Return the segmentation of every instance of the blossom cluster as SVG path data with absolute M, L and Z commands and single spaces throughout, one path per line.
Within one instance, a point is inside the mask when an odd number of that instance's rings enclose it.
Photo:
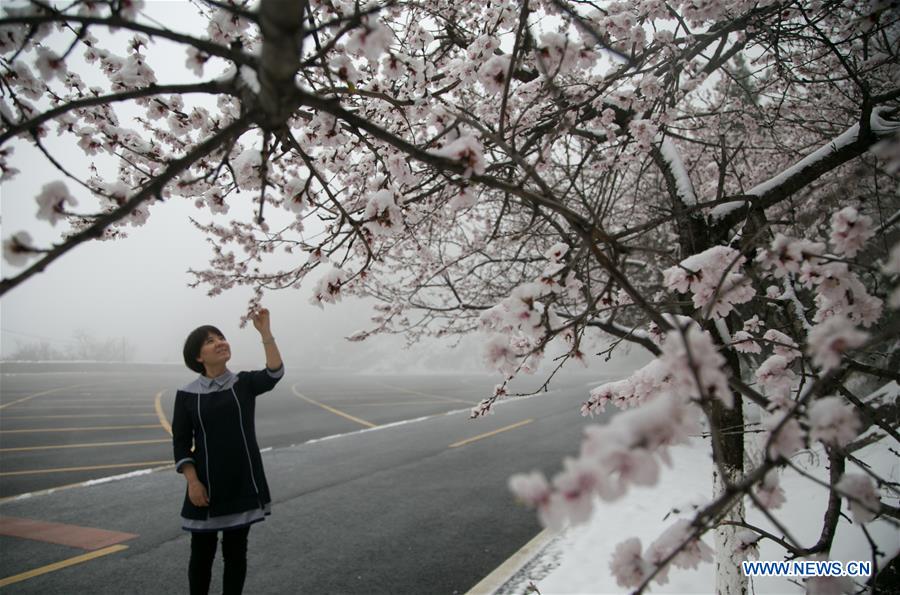
M 700 309 L 708 309 L 710 318 L 721 318 L 727 316 L 734 308 L 735 304 L 742 304 L 751 300 L 756 293 L 748 280 L 741 272 L 741 267 L 746 260 L 737 250 L 724 246 L 716 246 L 691 256 L 677 265 L 664 270 L 663 275 L 665 287 L 680 293 L 691 292 L 694 307 Z

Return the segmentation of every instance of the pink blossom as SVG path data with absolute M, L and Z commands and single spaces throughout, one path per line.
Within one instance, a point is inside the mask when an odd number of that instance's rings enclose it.
M 765 324 L 760 320 L 758 315 L 754 315 L 754 316 L 744 322 L 743 330 L 752 333 L 758 333 Z
M 192 71 L 195 75 L 199 77 L 203 75 L 204 65 L 209 60 L 210 56 L 207 55 L 193 46 L 189 46 L 187 50 L 187 58 L 185 62 L 185 66 Z
M 391 29 L 378 21 L 371 23 L 372 19 L 364 19 L 364 26 L 354 29 L 350 35 L 345 49 L 354 55 L 363 56 L 371 62 L 375 62 L 388 48 L 393 39 L 393 33 Z
M 389 190 L 380 190 L 371 196 L 365 208 L 364 218 L 370 221 L 365 225 L 375 236 L 395 235 L 403 230 L 403 219 L 401 211 L 395 200 L 394 193 Z
M 769 431 L 763 435 L 765 441 L 769 443 L 768 455 L 773 459 L 777 459 L 781 457 L 789 458 L 805 446 L 803 430 L 795 418 L 789 417 L 783 424 L 782 422 L 785 418 L 785 414 L 775 413 L 763 419 L 763 426 Z
M 693 528 L 689 520 L 679 519 L 664 531 L 648 548 L 646 556 L 649 561 L 658 565 L 674 552 L 679 551 L 670 562 L 674 567 L 696 569 L 701 562 L 711 562 L 713 550 L 699 538 L 690 538 Z
M 841 315 L 835 315 L 810 329 L 807 339 L 808 343 L 807 351 L 812 358 L 814 365 L 819 366 L 824 372 L 840 366 L 844 352 L 862 346 L 868 338 L 868 334 L 857 329 L 855 325 L 847 318 Z
M 760 505 L 766 508 L 774 510 L 780 508 L 785 501 L 785 495 L 784 491 L 780 486 L 777 470 L 773 469 L 766 473 L 763 479 L 758 485 L 755 490 L 755 494 Z
M 310 303 L 323 308 L 325 303 L 329 303 L 333 304 L 339 302 L 342 296 L 341 292 L 348 279 L 347 273 L 338 267 L 332 267 L 332 269 L 320 278 L 315 287 Z
M 719 399 L 729 409 L 733 403 L 733 396 L 728 385 L 728 379 L 725 373 L 725 358 L 720 354 L 709 334 L 693 325 L 684 330 L 673 330 L 668 333 L 662 347 L 661 359 L 667 370 L 671 383 L 671 389 L 678 395 L 688 398 L 711 397 Z
M 765 388 L 768 395 L 785 398 L 790 394 L 796 380 L 796 376 L 790 368 L 790 364 L 784 356 L 778 355 L 773 355 L 760 364 L 755 373 L 756 380 Z
M 643 486 L 652 486 L 656 484 L 659 474 L 659 464 L 651 453 L 642 448 L 629 448 L 625 449 L 618 449 L 610 452 L 603 458 L 603 466 L 617 475 L 619 483 L 623 486 L 632 484 Z
M 528 474 L 516 474 L 510 477 L 509 482 L 509 488 L 516 498 L 531 507 L 545 506 L 549 502 L 551 491 L 549 483 L 542 472 L 534 471 Z
M 505 55 L 498 55 L 490 57 L 478 70 L 478 79 L 489 95 L 497 94 L 502 92 L 504 87 L 509 68 L 510 60 L 509 56 Z
M 63 79 L 67 73 L 67 69 L 65 63 L 62 58 L 53 52 L 43 47 L 38 49 L 35 65 L 44 81 L 49 81 L 54 78 Z
M 120 0 L 120 7 L 119 14 L 123 19 L 130 20 L 135 20 L 138 13 L 144 8 L 145 0 Z
M 757 259 L 767 269 L 774 268 L 774 276 L 779 279 L 789 273 L 798 273 L 803 262 L 809 259 L 813 259 L 824 254 L 826 245 L 806 240 L 796 240 L 777 233 L 769 249 L 761 251 Z
M 476 138 L 470 135 L 464 135 L 436 152 L 434 154 L 462 162 L 465 169 L 462 177 L 469 178 L 472 174 L 481 175 L 485 174 L 485 163 L 481 145 Z
M 641 554 L 642 545 L 640 539 L 633 537 L 622 542 L 617 545 L 610 560 L 609 567 L 619 586 L 627 588 L 638 587 L 652 571 L 652 565 L 643 558 Z
M 744 303 L 752 299 L 755 293 L 748 281 L 740 272 L 741 265 L 745 262 L 745 258 L 737 251 L 725 246 L 716 246 L 685 259 L 677 266 L 671 267 L 663 271 L 664 283 L 667 287 L 680 293 L 692 292 L 694 306 L 699 309 L 710 307 L 710 317 L 726 317 L 732 310 L 734 305 Z
M 447 206 L 448 210 L 452 213 L 456 213 L 472 207 L 476 202 L 476 194 L 474 189 L 470 186 L 464 186 L 459 188 L 458 192 L 454 194 L 452 198 L 448 201 Z
M 564 508 L 568 519 L 574 524 L 582 524 L 588 520 L 593 509 L 593 503 L 596 489 L 601 481 L 597 466 L 591 461 L 584 459 L 566 458 L 563 462 L 563 470 L 554 477 L 553 486 L 560 498 L 560 503 Z
M 737 560 L 745 561 L 752 559 L 759 559 L 759 550 L 758 545 L 761 539 L 760 535 L 753 531 L 748 529 L 744 529 L 735 533 L 735 556 Z
M 644 119 L 633 119 L 629 124 L 629 132 L 636 142 L 638 150 L 642 152 L 649 152 L 654 139 L 657 133 L 657 127 L 652 121 Z
M 66 217 L 65 210 L 65 205 L 69 205 L 73 206 L 77 205 L 77 200 L 69 192 L 64 182 L 60 181 L 56 181 L 44 185 L 40 193 L 36 197 L 39 207 L 36 218 L 48 220 L 52 225 L 56 225 L 58 221 Z
M 33 247 L 33 241 L 31 236 L 28 232 L 20 231 L 3 241 L 3 254 L 4 260 L 12 266 L 17 267 L 25 266 L 30 259 L 35 257 L 39 254 Z
M 788 364 L 801 354 L 795 341 L 787 335 L 775 329 L 769 329 L 763 336 L 763 340 L 771 342 L 774 354 L 783 357 Z
M 484 358 L 486 364 L 489 368 L 497 370 L 505 374 L 510 375 L 514 373 L 518 360 L 517 354 L 512 348 L 507 337 L 500 335 L 495 335 L 488 340 L 485 347 Z
M 835 486 L 842 494 L 848 497 L 848 502 L 851 515 L 856 522 L 863 524 L 871 522 L 881 509 L 881 501 L 876 487 L 872 479 L 867 475 L 851 473 L 845 473 Z
M 292 178 L 285 183 L 283 188 L 284 204 L 290 210 L 299 216 L 304 212 L 309 205 L 305 199 L 306 195 L 306 185 L 304 181 L 298 178 Z
M 827 444 L 845 447 L 857 436 L 861 426 L 861 422 L 856 415 L 853 407 L 843 401 L 839 396 L 819 398 L 809 407 L 808 416 L 810 427 L 810 440 L 820 440 Z
M 616 419 L 616 424 L 621 423 L 626 428 L 629 445 L 640 445 L 665 457 L 665 447 L 686 443 L 700 431 L 698 408 L 685 399 L 668 395 L 662 395 L 639 407 L 621 414 Z
M 549 260 L 556 262 L 560 262 L 568 252 L 569 248 L 567 244 L 560 242 L 555 244 L 543 254 Z
M 872 221 L 870 217 L 864 215 L 860 215 L 854 207 L 846 207 L 833 215 L 831 219 L 831 230 L 830 241 L 836 252 L 850 258 L 854 257 L 868 240 L 876 234 L 872 227 Z
M 261 183 L 260 174 L 260 170 L 262 163 L 261 151 L 259 149 L 251 148 L 243 151 L 236 158 L 232 160 L 232 169 L 236 176 L 235 182 L 242 188 L 247 189 L 254 189 L 259 187 Z
M 361 77 L 351 58 L 345 54 L 339 54 L 332 59 L 330 66 L 338 78 L 347 82 L 352 85 L 358 83 Z
M 753 336 L 747 332 L 743 331 L 737 331 L 732 338 L 735 349 L 736 350 L 742 353 L 761 353 L 762 349 Z

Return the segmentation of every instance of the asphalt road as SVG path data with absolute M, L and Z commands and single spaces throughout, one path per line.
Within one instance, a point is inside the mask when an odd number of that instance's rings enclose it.
M 165 464 L 172 456 L 170 434 L 166 428 L 171 421 L 175 387 L 182 386 L 194 378 L 183 366 L 124 365 L 43 365 L 3 364 L 0 379 L 0 498 L 71 484 Z M 257 429 L 260 448 L 276 448 L 378 425 L 472 406 L 479 398 L 488 393 L 496 380 L 485 376 L 403 377 L 341 376 L 290 371 L 273 391 L 265 395 L 257 416 Z
M 291 374 L 291 370 L 257 410 L 257 426 L 266 470 L 274 500 L 274 515 L 251 530 L 247 593 L 464 593 L 540 531 L 534 513 L 517 506 L 506 489 L 510 473 L 541 468 L 550 474 L 560 467 L 562 457 L 575 453 L 585 420 L 577 413 L 591 382 L 587 377 L 560 379 L 551 394 L 506 403 L 487 419 L 469 422 L 467 410 L 497 382 L 491 377 L 334 377 Z M 189 536 L 179 529 L 178 512 L 184 488 L 183 479 L 168 468 L 118 481 L 70 488 L 0 503 L 0 515 L 136 534 L 120 550 L 17 582 L 3 589 L 12 593 L 129 593 L 185 592 Z M 38 433 L 6 433 L 6 429 L 26 429 L 28 420 L 44 429 L 88 418 L 37 418 L 67 406 L 85 416 L 119 403 L 125 416 L 105 425 L 151 425 L 154 419 L 132 424 L 139 414 L 156 413 L 154 403 L 157 393 L 191 379 L 178 370 L 141 374 L 132 371 L 85 374 L 4 375 L 0 403 L 1 449 L 78 444 L 101 441 L 120 442 L 163 439 L 166 443 L 8 451 L 0 453 L 4 490 L 8 479 L 35 482 L 28 490 L 78 481 L 80 471 L 5 476 L 18 470 L 59 469 L 68 466 L 94 466 L 168 460 L 172 453 L 161 420 L 156 428 Z M 0 580 L 85 554 L 82 548 L 0 535 Z M 159 396 L 162 409 L 170 417 L 172 389 Z M 71 383 L 84 386 L 21 399 Z M 217 560 L 212 593 L 218 590 L 221 568 Z M 53 396 L 68 400 L 42 409 Z M 75 399 L 118 399 L 113 401 L 75 403 Z M 415 418 L 413 423 L 385 425 Z

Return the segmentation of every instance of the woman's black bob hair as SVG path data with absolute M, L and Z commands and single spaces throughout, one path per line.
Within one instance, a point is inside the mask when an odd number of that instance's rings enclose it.
M 188 336 L 184 344 L 183 353 L 185 363 L 188 368 L 201 374 L 205 372 L 204 364 L 198 361 L 197 358 L 205 341 L 211 333 L 225 339 L 224 335 L 217 327 L 210 325 L 203 325 L 193 330 Z

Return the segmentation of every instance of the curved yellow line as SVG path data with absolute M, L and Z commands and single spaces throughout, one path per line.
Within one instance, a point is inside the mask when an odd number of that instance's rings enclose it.
M 172 436 L 172 430 L 171 426 L 166 417 L 161 405 L 161 396 L 165 391 L 163 390 L 156 394 L 155 399 L 155 405 L 156 413 L 159 419 L 160 425 L 167 431 L 170 436 Z

